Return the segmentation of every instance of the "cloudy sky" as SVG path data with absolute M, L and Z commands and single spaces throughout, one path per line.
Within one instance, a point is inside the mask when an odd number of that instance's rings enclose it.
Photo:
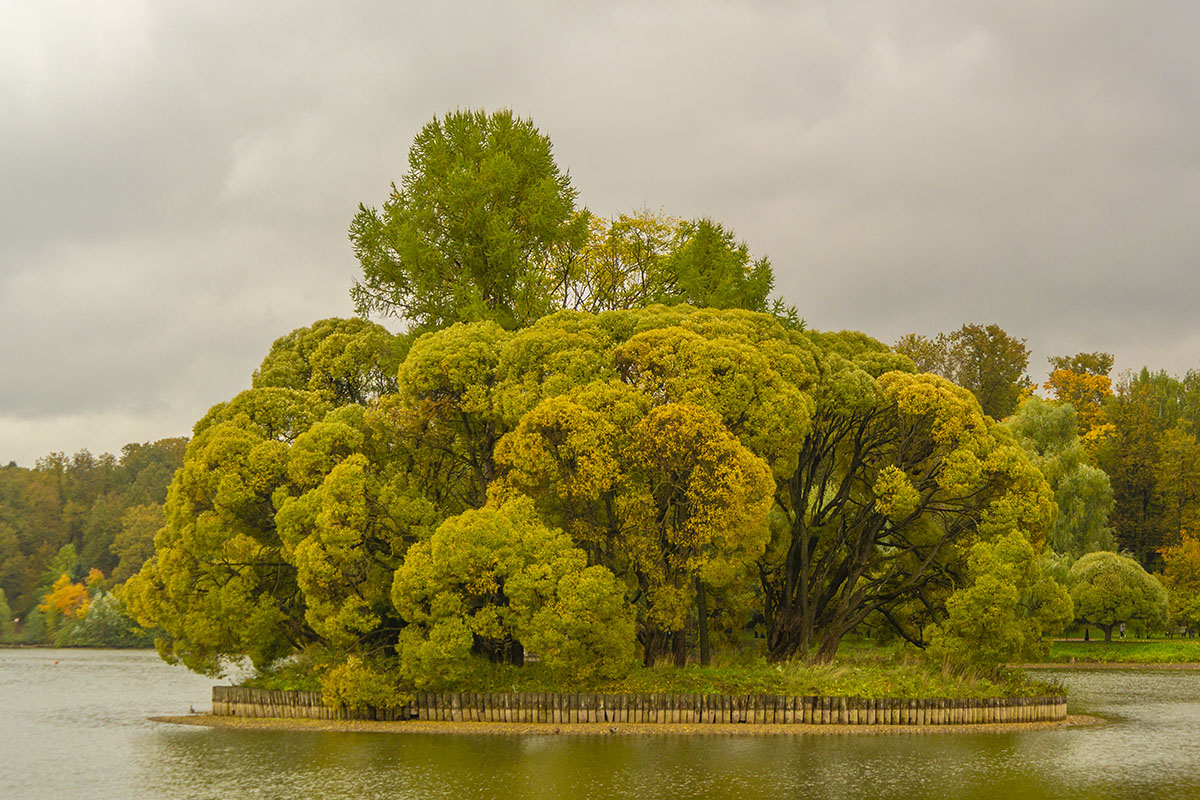
M 28 466 L 49 451 L 117 452 L 124 443 L 185 434 L 209 406 L 242 390 L 275 337 L 320 318 L 353 313 L 347 291 L 358 273 L 345 233 L 358 202 L 379 205 L 403 173 L 408 146 L 425 121 L 458 107 L 511 107 L 550 136 L 585 205 L 604 216 L 643 207 L 720 220 L 775 264 L 778 289 L 815 328 L 859 328 L 889 343 L 905 332 L 937 333 L 970 322 L 997 323 L 1032 346 L 1031 373 L 1041 379 L 1048 355 L 1098 350 L 1116 353 L 1118 370 L 1148 365 L 1178 374 L 1200 365 L 1200 236 L 1195 218 L 1200 205 L 1200 5 L 1190 2 L 790 2 L 256 3 L 51 0 L 0 5 L 0 458 Z

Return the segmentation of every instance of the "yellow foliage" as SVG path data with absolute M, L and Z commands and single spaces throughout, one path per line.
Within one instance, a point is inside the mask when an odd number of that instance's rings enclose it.
M 1091 432 L 1104 424 L 1103 401 L 1113 395 L 1111 379 L 1106 375 L 1075 371 L 1067 369 L 1054 369 L 1044 386 L 1047 390 L 1053 392 L 1055 400 L 1073 405 L 1077 415 L 1078 431 L 1086 440 Z
M 85 616 L 89 605 L 89 598 L 87 589 L 83 584 L 73 583 L 66 574 L 62 574 L 54 584 L 50 592 L 45 595 L 39 609 L 46 613 L 53 611 L 73 619 L 80 619 Z

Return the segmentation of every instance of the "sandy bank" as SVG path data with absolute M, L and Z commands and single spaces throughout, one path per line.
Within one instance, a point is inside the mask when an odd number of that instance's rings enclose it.
M 195 714 L 184 716 L 151 717 L 151 721 L 241 730 L 362 732 L 408 734 L 526 735 L 801 735 L 980 733 L 1059 729 L 1102 722 L 1100 718 L 1071 714 L 1065 722 L 1051 722 L 926 726 L 891 725 L 661 724 L 613 723 L 557 724 L 416 721 L 386 722 L 359 720 L 332 721 L 328 720 L 247 718 Z

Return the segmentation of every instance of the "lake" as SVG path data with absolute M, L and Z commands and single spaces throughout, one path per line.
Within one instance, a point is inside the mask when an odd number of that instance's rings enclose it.
M 1109 724 L 1059 730 L 978 734 L 733 736 L 464 736 L 222 730 L 148 722 L 147 716 L 208 709 L 212 681 L 162 663 L 152 651 L 0 649 L 0 798 L 322 798 L 708 798 L 755 800 L 759 798 L 1113 798 L 1200 797 L 1200 671 L 1071 671 L 1054 673 L 1071 689 L 1070 712 L 1103 715 Z

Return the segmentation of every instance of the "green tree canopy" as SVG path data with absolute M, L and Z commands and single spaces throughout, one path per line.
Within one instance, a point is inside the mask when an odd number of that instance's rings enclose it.
M 1176 624 L 1184 626 L 1188 631 L 1200 630 L 1200 540 L 1185 532 L 1178 545 L 1164 548 L 1160 551 L 1164 562 L 1162 580 L 1168 591 L 1172 621 Z
M 1070 592 L 1078 619 L 1101 628 L 1105 633 L 1105 641 L 1111 641 L 1113 628 L 1124 623 L 1138 622 L 1150 627 L 1162 626 L 1167 621 L 1169 608 L 1167 592 L 1159 580 L 1145 571 L 1135 560 L 1112 552 L 1096 552 L 1085 555 L 1076 562 L 1070 572 Z
M 1047 479 L 1053 491 L 1058 511 L 1049 540 L 1052 549 L 1075 558 L 1089 552 L 1112 549 L 1116 544 L 1108 519 L 1113 507 L 1113 492 L 1108 475 L 1090 463 L 1077 431 L 1076 414 L 1071 405 L 1057 405 L 1036 397 L 1027 398 L 1005 424 L 1017 434 L 1018 440 Z
M 968 391 L 932 374 L 912 374 L 912 363 L 859 333 L 813 336 L 825 351 L 815 392 L 817 408 L 793 475 L 778 481 L 777 502 L 786 514 L 762 565 L 770 654 L 777 659 L 816 649 L 820 659 L 831 659 L 842 637 L 872 615 L 881 616 L 903 636 L 920 643 L 920 632 L 908 629 L 898 610 L 914 601 L 935 609 L 949 584 L 966 569 L 961 556 L 975 540 L 1014 530 L 1040 543 L 1053 519 L 1053 500 L 1043 477 L 1018 447 L 1008 444 Z
M 377 397 L 396 392 L 396 373 L 408 346 L 406 338 L 393 335 L 380 326 L 360 319 L 331 318 L 297 329 L 275 341 L 266 357 L 253 376 L 253 388 L 278 387 L 319 392 L 338 405 L 350 403 L 364 404 Z
M 554 161 L 550 140 L 529 121 L 505 111 L 457 111 L 428 123 L 418 134 L 409 152 L 407 173 L 380 210 L 361 206 L 350 227 L 351 242 L 363 269 L 363 279 L 352 292 L 358 311 L 400 315 L 422 331 L 458 322 L 491 319 L 508 329 L 533 322 L 550 308 L 544 269 L 554 247 L 579 245 L 586 234 L 586 219 L 575 214 L 576 190 Z
M 662 302 L 681 302 L 698 307 L 743 308 L 754 311 L 768 311 L 768 298 L 774 285 L 774 277 L 768 259 L 764 257 L 752 262 L 747 244 L 737 241 L 732 232 L 710 219 L 703 218 L 693 222 L 683 223 L 677 233 L 678 243 L 670 257 L 669 268 L 673 281 L 664 286 L 658 299 Z
M 414 545 L 395 576 L 391 593 L 396 608 L 409 624 L 401 634 L 397 648 L 404 673 L 417 686 L 441 684 L 468 669 L 472 651 L 495 661 L 523 662 L 525 647 L 539 646 L 542 659 L 554 670 L 577 677 L 622 675 L 633 659 L 632 610 L 625 601 L 622 586 L 605 567 L 588 566 L 586 556 L 560 531 L 543 526 L 528 501 L 514 500 L 501 506 L 468 511 L 443 523 L 430 540 Z
M 1011 435 L 983 414 L 973 394 L 936 376 L 914 374 L 912 362 L 862 333 L 809 333 L 762 312 L 655 306 L 594 314 L 564 310 L 510 332 L 493 319 L 454 324 L 415 339 L 398 370 L 395 390 L 358 402 L 315 386 L 295 364 L 306 332 L 283 338 L 258 375 L 293 375 L 216 405 L 199 421 L 169 495 L 155 555 L 127 585 L 123 598 L 140 620 L 163 627 L 163 653 L 202 671 L 215 671 L 224 657 L 249 656 L 257 666 L 298 651 L 320 652 L 330 693 L 359 699 L 365 675 L 420 681 L 450 680 L 464 653 L 515 663 L 527 647 L 562 674 L 616 674 L 639 643 L 647 663 L 671 650 L 684 663 L 697 640 L 704 660 L 709 624 L 735 636 L 754 615 L 763 624 L 771 657 L 832 656 L 843 636 L 871 616 L 923 645 L 916 606 L 939 620 L 954 589 L 964 584 L 971 545 L 1015 532 L 1039 547 L 1054 515 L 1050 489 Z
M 1017 531 L 998 536 L 992 542 L 979 542 L 972 547 L 968 561 L 969 583 L 947 600 L 947 618 L 931 632 L 930 653 L 934 657 L 953 664 L 987 669 L 1017 660 L 1037 660 L 1045 657 L 1047 649 L 1042 640 L 1043 635 L 1058 633 L 1074 619 L 1072 600 L 1066 589 L 1045 574 L 1028 539 Z

